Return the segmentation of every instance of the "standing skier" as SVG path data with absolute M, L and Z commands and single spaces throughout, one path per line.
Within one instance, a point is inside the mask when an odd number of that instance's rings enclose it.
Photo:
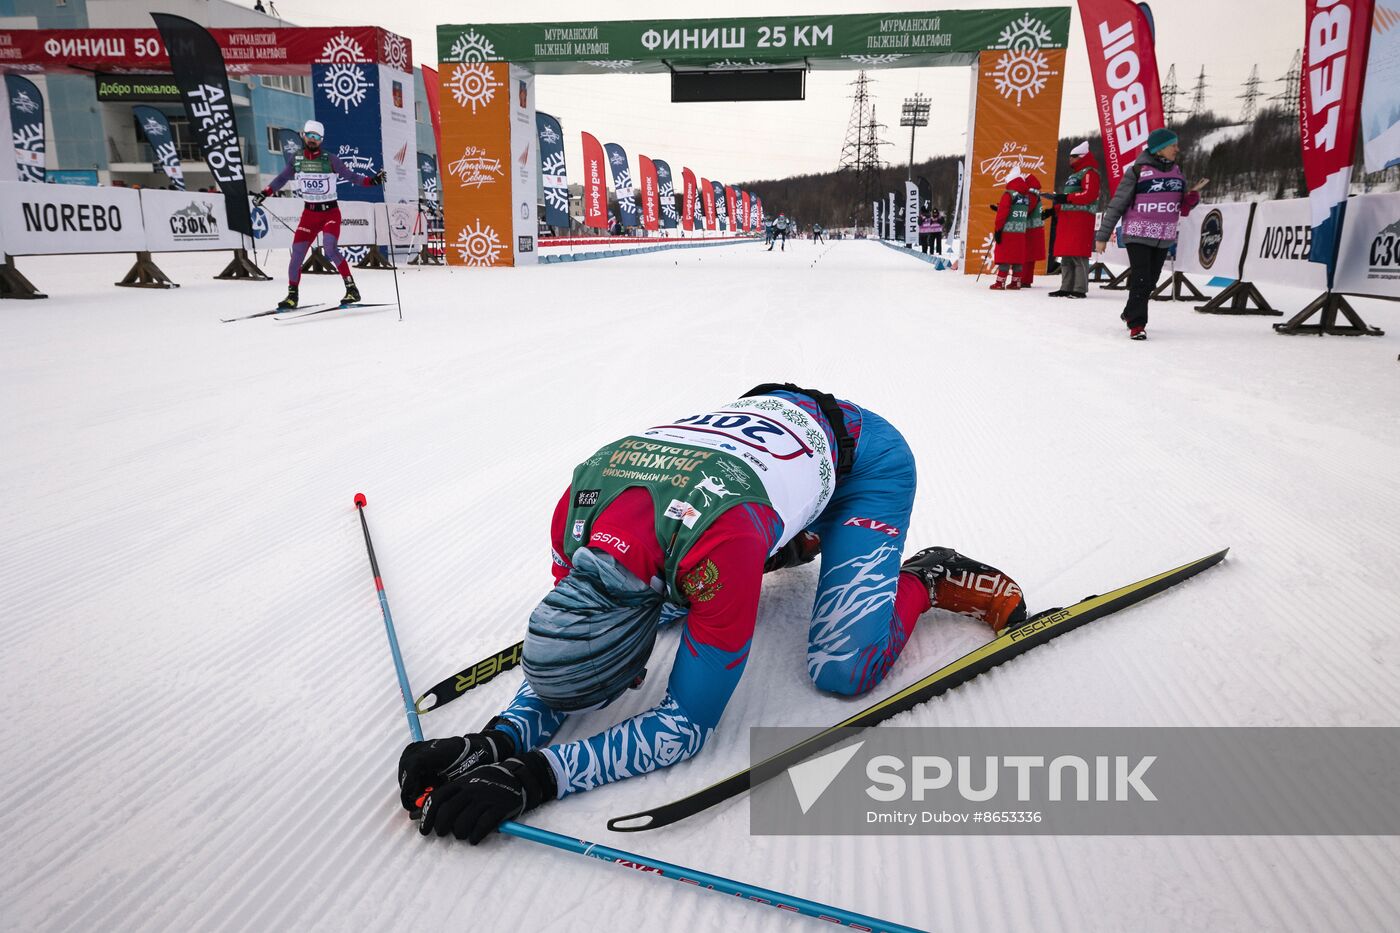
M 771 251 L 780 236 L 782 240 L 782 247 L 781 251 L 785 251 L 785 246 L 789 228 L 791 224 L 785 214 L 780 212 L 773 224 L 773 235 L 770 239 L 767 251 Z
M 1061 289 L 1050 293 L 1050 297 L 1086 298 L 1088 283 L 1088 258 L 1093 248 L 1095 212 L 1101 185 L 1097 164 L 1085 140 L 1071 150 L 1071 174 L 1067 177 L 1062 190 L 1052 196 L 1056 220 L 1053 254 L 1061 259 Z
M 1026 236 L 1026 253 L 1020 283 L 1020 288 L 1030 288 L 1033 282 L 1036 262 L 1046 259 L 1046 241 L 1043 210 L 1044 201 L 1041 195 L 1041 183 L 1034 173 L 1024 176 L 1030 201 L 1028 208 Z
M 824 232 L 822 225 L 819 223 L 814 223 L 812 228 L 814 244 L 816 242 L 825 243 Z
M 341 304 L 357 303 L 362 299 L 347 263 L 338 248 L 342 217 L 339 209 L 336 188 L 338 178 L 363 186 L 378 186 L 384 183 L 387 174 L 382 170 L 371 176 L 362 176 L 350 170 L 339 158 L 324 151 L 324 127 L 319 121 L 307 120 L 302 133 L 303 150 L 288 160 L 284 168 L 253 200 L 257 206 L 295 177 L 299 193 L 304 202 L 304 210 L 294 234 L 289 267 L 288 295 L 276 306 L 280 309 L 294 309 L 298 306 L 301 268 L 307 252 L 318 234 L 322 237 L 325 255 L 342 276 L 346 290 Z
M 1200 200 L 1199 193 L 1210 181 L 1204 178 L 1187 191 L 1184 173 L 1176 160 L 1180 148 L 1177 134 L 1160 127 L 1149 134 L 1146 147 L 1124 174 L 1102 217 L 1095 245 L 1095 253 L 1104 251 L 1117 223 L 1122 219 L 1122 238 L 1130 260 L 1129 293 L 1121 318 L 1128 326 L 1130 339 L 1145 340 L 1150 293 L 1156 284 L 1167 255 L 1176 240 L 1179 218 L 1188 214 Z
M 531 614 L 523 648 L 524 680 L 511 704 L 477 733 L 409 744 L 400 758 L 399 782 L 403 807 L 422 810 L 421 833 L 451 834 L 478 843 L 500 825 L 547 801 L 678 763 L 698 753 L 714 732 L 746 666 L 752 642 L 763 572 L 822 559 L 806 655 L 809 676 L 819 689 L 849 696 L 866 693 L 880 683 L 900 655 L 921 614 L 934 606 L 984 620 L 995 633 L 1025 622 L 1025 602 L 1014 580 L 949 548 L 927 548 L 900 564 L 915 488 L 914 456 L 898 431 L 877 414 L 815 390 L 768 383 L 720 410 L 653 427 L 605 446 L 577 467 L 551 521 L 555 587 Z M 658 706 L 586 738 L 548 745 L 569 714 L 599 709 L 642 682 L 666 604 L 685 618 L 666 693 Z
M 998 205 L 992 206 L 996 213 L 994 224 L 994 260 L 997 265 L 996 279 L 990 287 L 993 290 L 1013 290 L 1021 288 L 1019 279 L 1026 254 L 1026 235 L 1030 201 L 1026 179 L 1019 174 L 1006 182 L 1005 189 Z

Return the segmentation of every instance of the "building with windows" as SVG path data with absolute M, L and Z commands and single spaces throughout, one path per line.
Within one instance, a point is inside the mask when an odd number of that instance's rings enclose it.
M 48 74 L 30 76 L 43 94 L 47 131 L 46 167 L 51 180 L 93 184 L 165 187 L 170 184 L 132 114 L 132 106 L 146 104 L 167 114 L 188 188 L 199 189 L 214 185 L 173 88 L 158 81 L 123 80 L 134 76 Z M 230 76 L 230 86 L 250 190 L 260 188 L 281 170 L 285 159 L 277 144 L 278 129 L 299 130 L 314 113 L 310 73 L 303 75 Z M 153 29 L 148 0 L 0 0 L 0 29 Z M 162 0 L 160 11 L 184 16 L 209 28 L 287 28 L 299 25 L 275 16 L 275 3 L 265 3 L 267 14 L 227 0 Z M 417 149 L 435 155 L 434 137 L 424 95 L 422 68 L 414 68 Z

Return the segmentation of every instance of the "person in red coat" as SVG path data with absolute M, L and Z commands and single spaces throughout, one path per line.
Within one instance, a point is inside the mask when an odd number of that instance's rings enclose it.
M 1020 288 L 1020 276 L 1026 255 L 1026 244 L 1030 202 L 1029 191 L 1025 177 L 1018 175 L 1008 181 L 1000 202 L 995 208 L 996 214 L 994 225 L 994 260 L 997 265 L 997 276 L 990 289 L 997 290 L 1014 290 Z
M 1022 288 L 1031 287 L 1034 277 L 1035 262 L 1044 260 L 1047 256 L 1043 208 L 1045 201 L 1041 194 L 1041 183 L 1037 176 L 1032 173 L 1024 177 L 1030 199 L 1026 237 L 1026 255 L 1020 282 Z
M 1060 290 L 1049 293 L 1051 297 L 1087 298 L 1088 258 L 1093 251 L 1096 214 L 1095 209 L 1100 196 L 1101 182 L 1097 163 L 1086 140 L 1071 150 L 1071 172 L 1063 186 L 1063 190 L 1052 195 L 1053 209 L 1058 213 L 1052 247 L 1054 255 L 1060 257 L 1062 278 Z

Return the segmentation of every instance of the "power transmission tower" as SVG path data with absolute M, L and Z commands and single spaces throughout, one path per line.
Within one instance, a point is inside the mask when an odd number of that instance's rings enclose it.
M 853 105 L 838 170 L 851 173 L 853 183 L 851 216 L 853 220 L 865 217 L 869 210 L 870 203 L 878 198 L 879 172 L 884 166 L 879 147 L 890 144 L 882 139 L 881 131 L 886 127 L 878 122 L 869 87 L 872 79 L 862 70 L 851 84 L 855 89 L 852 94 Z
M 1206 87 L 1204 66 L 1202 66 L 1200 73 L 1193 92 L 1190 113 L 1191 118 L 1201 115 L 1204 111 L 1205 107 L 1205 93 Z
M 1243 122 L 1251 122 L 1255 119 L 1257 112 L 1257 100 L 1261 93 L 1259 89 L 1260 82 L 1257 63 L 1252 69 L 1249 77 L 1244 84 L 1244 93 L 1237 96 L 1245 101 L 1242 117 Z
M 1162 94 L 1164 109 L 1164 118 L 1167 124 L 1173 123 L 1180 112 L 1176 106 L 1177 97 L 1180 91 L 1176 77 L 1174 62 L 1169 68 L 1166 80 L 1162 87 Z
M 1283 83 L 1285 86 L 1283 91 L 1268 98 L 1272 102 L 1278 102 L 1287 113 L 1297 117 L 1299 105 L 1301 78 L 1301 50 L 1297 50 L 1293 58 L 1289 69 L 1283 78 L 1279 79 L 1274 83 Z
M 852 221 L 865 216 L 871 202 L 877 198 L 878 176 L 883 166 L 879 147 L 888 144 L 879 137 L 884 125 L 878 123 L 869 87 L 871 80 L 863 69 L 851 84 L 855 89 L 852 94 L 853 105 L 838 170 L 852 174 Z

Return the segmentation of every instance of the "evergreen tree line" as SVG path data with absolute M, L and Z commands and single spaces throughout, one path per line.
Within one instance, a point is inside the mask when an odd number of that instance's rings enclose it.
M 1260 111 L 1253 123 L 1237 136 L 1223 140 L 1206 152 L 1198 144 L 1208 133 L 1232 122 L 1210 111 L 1181 120 L 1171 126 L 1181 139 L 1181 162 L 1188 179 L 1211 178 L 1211 183 L 1205 194 L 1209 200 L 1232 200 L 1256 197 L 1275 199 L 1306 196 L 1297 116 L 1277 107 Z M 769 215 L 784 212 L 805 226 L 816 223 L 832 228 L 871 225 L 871 201 L 895 192 L 897 208 L 903 205 L 904 182 L 910 174 L 908 164 L 883 167 L 876 173 L 875 198 L 868 199 L 858 189 L 855 171 L 846 170 L 748 182 L 741 186 L 759 194 Z M 932 193 L 932 206 L 947 216 L 953 212 L 957 191 L 959 156 L 949 154 L 914 164 L 913 179 L 926 178 Z M 1357 175 L 1355 188 L 1362 191 L 1400 187 L 1400 166 L 1381 172 Z M 1058 142 L 1056 187 L 1069 175 L 1070 150 L 1086 138 L 1082 136 L 1063 137 Z M 1090 147 L 1101 168 L 1104 163 L 1100 136 L 1089 136 Z

